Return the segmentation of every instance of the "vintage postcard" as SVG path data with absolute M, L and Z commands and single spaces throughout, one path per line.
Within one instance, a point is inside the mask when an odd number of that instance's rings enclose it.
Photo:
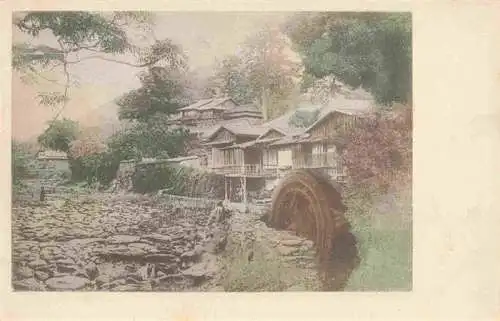
M 414 151 L 417 106 L 415 25 L 423 23 L 413 8 L 386 10 L 253 10 L 211 11 L 101 9 L 60 10 L 55 7 L 38 10 L 27 8 L 9 11 L 11 24 L 10 87 L 11 149 L 9 288 L 12 295 L 54 293 L 64 298 L 67 292 L 79 292 L 89 298 L 126 292 L 132 303 L 134 296 L 177 294 L 293 293 L 297 295 L 349 293 L 352 302 L 365 291 L 413 297 L 418 286 L 414 278 L 415 236 L 426 237 L 424 222 L 414 231 L 415 183 L 419 156 Z M 419 319 L 426 313 L 415 310 L 414 318 Z
M 412 136 L 412 20 L 409 12 L 316 12 L 274 13 L 242 12 L 169 13 L 155 12 L 26 11 L 13 14 L 13 106 L 13 120 L 12 286 L 15 291 L 389 291 L 412 290 L 411 204 Z M 28 110 L 39 113 L 39 117 L 26 117 Z M 229 24 L 234 32 L 224 32 Z

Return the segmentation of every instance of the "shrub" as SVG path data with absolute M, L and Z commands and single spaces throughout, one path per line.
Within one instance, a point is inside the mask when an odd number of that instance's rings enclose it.
M 180 195 L 195 197 L 204 197 L 220 199 L 224 197 L 224 186 L 222 177 L 214 174 L 208 173 L 192 168 L 173 165 L 165 163 L 157 164 L 142 164 L 138 165 L 132 179 L 134 191 L 140 193 L 148 193 L 157 191 L 163 189 L 167 189 L 169 194 Z
M 72 174 L 72 181 L 85 181 L 89 184 L 97 182 L 104 185 L 109 184 L 115 177 L 119 164 L 119 160 L 115 158 L 112 154 L 105 152 L 87 155 L 86 155 L 70 161 L 70 166 Z
M 12 152 L 11 157 L 12 181 L 13 186 L 17 186 L 21 184 L 21 179 L 27 177 L 29 172 L 28 169 L 28 156 L 16 142 L 12 142 L 11 151 Z
M 163 189 L 172 189 L 172 194 L 176 194 L 180 192 L 180 180 L 175 180 L 175 169 L 166 164 L 152 164 L 150 165 L 138 165 L 135 172 L 132 177 L 134 191 L 140 193 L 148 193 L 157 191 Z
M 412 166 L 412 110 L 408 107 L 401 107 L 388 111 L 381 111 L 373 117 L 361 120 L 353 130 L 347 133 L 347 142 L 342 157 L 348 171 L 348 176 L 351 182 L 356 185 L 372 186 L 378 189 L 385 190 L 399 179 L 403 177 L 410 178 Z

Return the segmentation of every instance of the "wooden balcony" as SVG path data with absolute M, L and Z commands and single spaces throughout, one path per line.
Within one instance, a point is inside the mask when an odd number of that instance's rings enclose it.
M 295 169 L 322 169 L 326 171 L 329 175 L 336 178 L 345 176 L 345 171 L 341 161 L 337 153 L 331 152 L 326 152 L 328 153 L 309 154 L 304 155 L 299 158 L 294 158 L 292 168 Z
M 229 165 L 216 165 L 211 169 L 219 174 L 234 177 L 241 177 L 245 176 L 250 177 L 274 177 L 278 175 L 278 165 L 267 165 L 253 164 L 237 165 L 231 164 Z
M 299 155 L 302 157 L 294 157 L 293 162 L 292 168 L 325 168 L 336 167 L 338 164 L 338 156 L 334 153 L 320 153 L 318 154 L 307 154 Z

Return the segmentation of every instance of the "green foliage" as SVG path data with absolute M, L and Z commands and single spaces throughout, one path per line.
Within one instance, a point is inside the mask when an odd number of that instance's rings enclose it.
M 132 44 L 127 33 L 127 27 L 145 29 L 152 23 L 150 14 L 139 12 L 121 12 L 103 13 L 80 11 L 38 11 L 36 12 L 20 12 L 14 19 L 14 25 L 21 31 L 35 38 L 43 32 L 49 32 L 57 41 L 60 48 L 54 48 L 46 45 L 14 44 L 13 49 L 13 68 L 20 70 L 30 69 L 34 70 L 38 67 L 46 67 L 64 62 L 69 54 L 76 53 L 82 50 L 112 54 L 122 54 L 128 52 L 137 53 L 141 50 Z M 170 49 L 164 42 L 158 41 L 148 50 L 140 51 L 139 58 L 143 64 L 150 65 L 168 57 Z
M 185 142 L 188 136 L 188 131 L 182 128 L 168 129 L 166 125 L 167 115 L 158 114 L 142 122 L 136 122 L 130 127 L 116 133 L 108 140 L 108 147 L 111 153 L 121 160 L 132 159 L 136 159 L 160 157 L 166 158 L 179 156 L 184 152 Z
M 64 54 L 59 50 L 43 45 L 41 45 L 34 47 L 27 43 L 19 43 L 13 45 L 12 52 L 12 64 L 14 69 L 20 71 L 29 72 L 27 71 L 35 72 L 37 67 L 42 68 L 46 68 L 57 63 L 61 63 L 64 59 Z
M 355 87 L 361 86 L 371 91 L 379 103 L 388 104 L 393 101 L 407 103 L 411 102 L 412 76 L 411 14 L 403 13 L 302 13 L 294 16 L 287 22 L 285 29 L 303 58 L 306 73 L 318 78 L 333 75 L 348 85 Z
M 46 72 L 61 73 L 64 77 L 64 90 L 60 93 L 40 94 L 39 99 L 41 104 L 61 107 L 54 118 L 57 119 L 69 99 L 68 90 L 71 85 L 71 66 L 89 59 L 99 59 L 123 64 L 134 67 L 149 67 L 162 64 L 172 67 L 185 66 L 185 57 L 180 52 L 180 48 L 167 39 L 160 40 L 154 39 L 154 43 L 147 47 L 140 47 L 133 42 L 134 37 L 130 34 L 138 30 L 144 35 L 143 40 L 147 40 L 153 22 L 152 15 L 144 12 L 132 12 L 128 11 L 116 12 L 58 11 L 37 11 L 35 12 L 20 12 L 14 15 L 14 26 L 20 31 L 34 38 L 26 43 L 14 43 L 12 63 L 14 69 L 22 73 L 22 79 L 42 79 L 57 83 L 57 81 L 45 78 L 41 73 Z M 54 47 L 44 44 L 35 44 L 42 34 L 46 36 L 52 37 L 53 43 L 58 43 Z M 136 63 L 115 59 L 115 55 L 132 54 L 136 59 Z
M 204 90 L 207 96 L 212 97 L 218 94 L 219 90 L 221 93 L 230 97 L 238 104 L 246 104 L 253 103 L 256 99 L 256 94 L 246 76 L 245 78 L 244 68 L 242 58 L 236 55 L 231 55 L 222 60 L 216 68 L 215 74 L 209 79 L 207 88 Z
M 69 119 L 64 119 L 62 120 L 55 120 L 50 122 L 47 130 L 38 137 L 38 141 L 42 147 L 49 149 L 60 151 L 67 152 L 69 151 L 71 142 L 75 140 L 79 133 L 79 127 L 78 123 Z
M 179 194 L 181 181 L 179 179 L 175 179 L 177 172 L 174 168 L 167 164 L 157 164 L 159 165 L 143 166 L 137 169 L 132 179 L 135 192 L 142 193 L 149 193 L 168 188 L 171 189 L 171 194 Z
M 173 113 L 188 101 L 185 85 L 182 72 L 176 69 L 160 67 L 151 67 L 145 72 L 140 73 L 139 76 L 142 86 L 127 93 L 118 99 L 117 103 L 120 108 L 119 113 L 120 119 L 137 120 L 144 121 L 149 118 L 158 113 L 169 114 Z
M 110 153 L 106 152 L 99 153 L 86 155 L 70 161 L 70 166 L 72 174 L 72 181 L 84 181 L 90 184 L 98 182 L 101 184 L 106 185 L 110 183 L 115 177 L 119 164 L 119 160 Z
M 412 287 L 412 210 L 411 185 L 399 186 L 397 191 L 384 192 L 376 189 L 368 190 L 353 188 L 345 199 L 348 209 L 347 216 L 351 224 L 358 243 L 361 259 L 360 266 L 354 271 L 349 280 L 346 291 L 409 291 Z
M 68 100 L 68 98 L 64 95 L 60 93 L 56 92 L 42 92 L 37 94 L 38 98 L 39 104 L 47 106 L 53 106 L 61 104 Z
M 132 178 L 134 191 L 140 193 L 146 193 L 155 192 L 162 189 L 167 189 L 169 194 L 193 197 L 199 197 L 219 199 L 224 197 L 224 188 L 221 176 L 191 168 L 182 166 L 178 166 L 165 163 L 159 163 L 155 164 L 139 164 Z
M 316 109 L 312 111 L 302 110 L 296 110 L 294 114 L 290 117 L 289 122 L 289 124 L 295 127 L 299 127 L 306 128 L 310 126 L 319 119 L 320 109 Z
M 95 13 L 81 11 L 77 12 L 67 12 L 61 11 L 57 12 L 30 12 L 14 23 L 22 31 L 36 38 L 42 31 L 48 30 L 52 32 L 56 38 L 62 42 L 71 45 L 70 49 L 78 50 L 81 45 L 91 45 L 94 49 L 110 53 L 123 53 L 129 45 L 127 39 L 125 31 L 112 21 L 102 15 Z
M 21 185 L 22 179 L 29 176 L 29 170 L 28 166 L 29 162 L 29 155 L 22 147 L 22 145 L 12 140 L 11 149 L 11 159 L 12 181 L 12 185 L 15 187 Z
M 208 90 L 212 94 L 219 90 L 223 93 L 231 96 L 239 103 L 248 103 L 257 102 L 259 106 L 263 106 L 264 119 L 277 117 L 287 109 L 286 102 L 295 92 L 295 78 L 299 76 L 299 65 L 291 60 L 286 50 L 288 46 L 284 35 L 277 29 L 264 27 L 246 41 L 238 54 L 227 57 L 220 64 L 210 82 Z
M 406 178 L 411 177 L 412 167 L 412 109 L 406 106 L 400 106 L 400 108 L 394 107 L 392 111 L 381 110 L 373 117 L 360 120 L 352 130 L 346 133 L 346 145 L 342 157 L 343 161 L 347 168 L 349 180 L 354 184 L 366 187 L 370 186 L 379 189 L 387 188 Z
M 273 292 L 284 291 L 287 287 L 285 280 L 286 276 L 281 263 L 278 258 L 271 260 L 267 260 L 263 258 L 254 260 L 249 263 L 246 258 L 242 257 L 231 261 L 230 261 L 227 273 L 224 279 L 224 290 L 228 292 Z

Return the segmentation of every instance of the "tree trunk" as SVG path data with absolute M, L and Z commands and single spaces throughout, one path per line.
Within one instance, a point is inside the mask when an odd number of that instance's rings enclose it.
M 269 119 L 269 93 L 267 88 L 263 88 L 262 93 L 262 106 L 263 120 L 266 121 Z

